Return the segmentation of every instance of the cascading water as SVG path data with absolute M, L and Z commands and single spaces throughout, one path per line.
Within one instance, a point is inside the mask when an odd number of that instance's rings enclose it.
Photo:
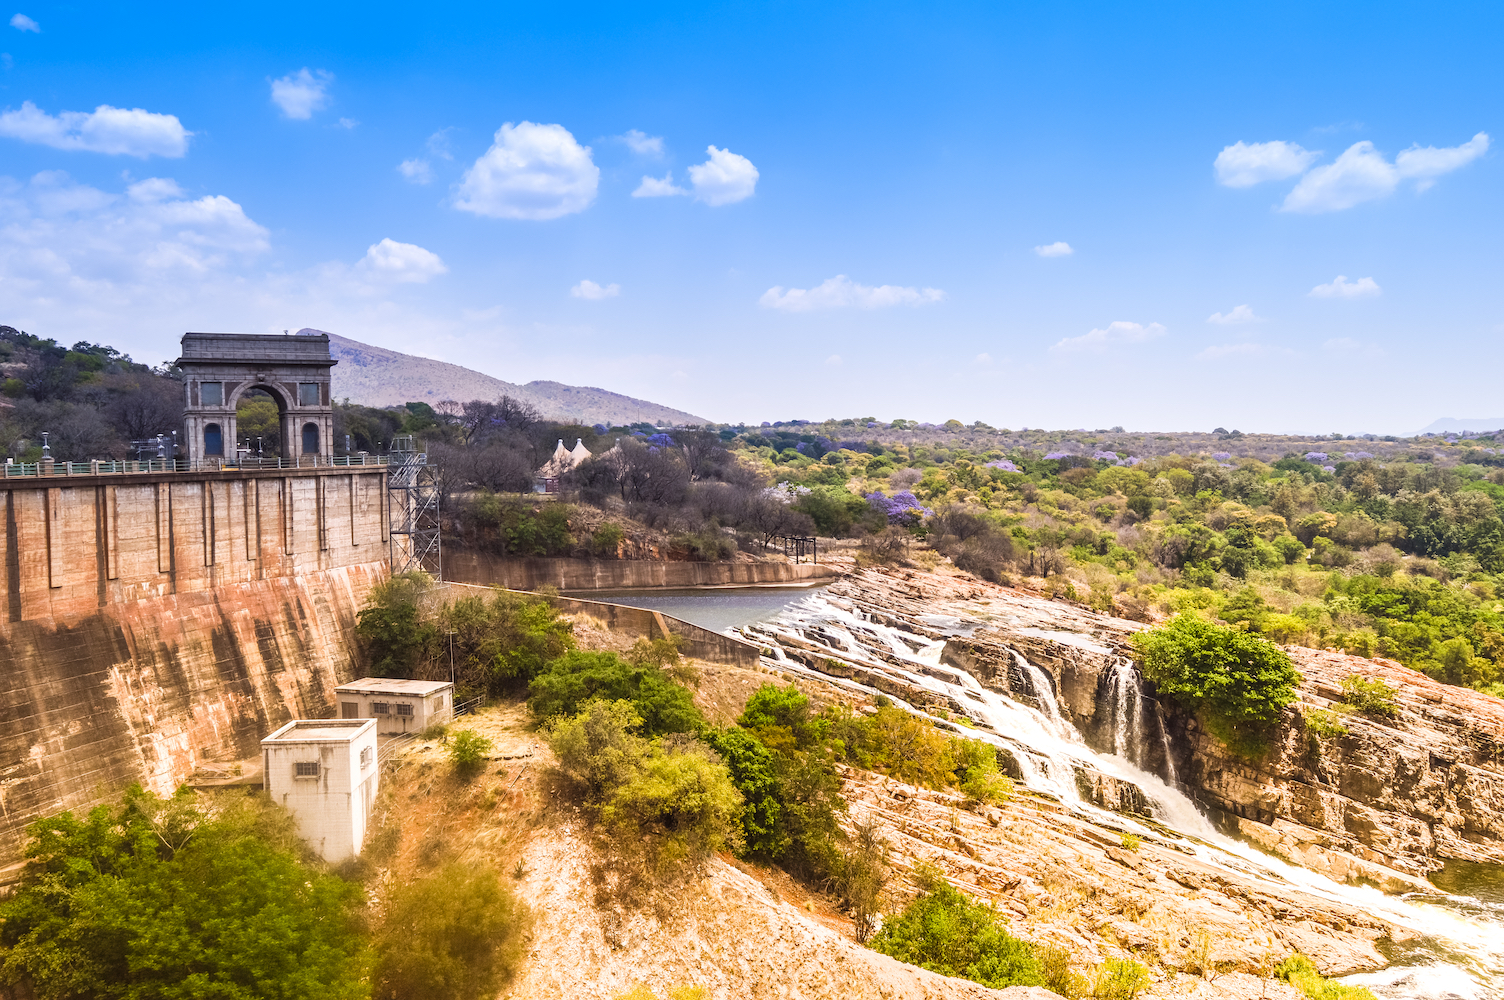
M 1220 833 L 1178 788 L 1162 712 L 1152 711 L 1167 772 L 1164 778 L 1143 769 L 1146 698 L 1137 672 L 1128 660 L 1119 658 L 1111 664 L 1110 695 L 1114 706 L 1113 755 L 1094 752 L 1060 710 L 1049 675 L 1015 651 L 1015 665 L 1031 690 L 1026 694 L 1037 706 L 1029 706 L 986 689 L 966 671 L 940 664 L 945 638 L 931 639 L 870 620 L 860 612 L 815 595 L 790 606 L 778 619 L 746 630 L 761 641 L 771 640 L 778 667 L 876 695 L 875 689 L 809 671 L 779 648 L 780 640 L 796 645 L 812 643 L 839 653 L 844 659 L 942 697 L 988 729 L 966 733 L 1011 751 L 1027 788 L 1056 796 L 1063 804 L 1108 825 L 1143 834 L 1152 832 L 1130 817 L 1103 810 L 1083 800 L 1075 780 L 1077 767 L 1086 767 L 1140 788 L 1156 821 L 1190 839 L 1182 845 L 1206 862 L 1254 880 L 1275 893 L 1296 889 L 1327 900 L 1351 905 L 1443 943 L 1436 953 L 1355 979 L 1382 997 L 1398 1000 L 1469 1000 L 1504 996 L 1504 917 L 1457 896 L 1451 909 L 1404 897 L 1390 897 L 1373 888 L 1350 886 L 1282 861 Z M 941 631 L 961 635 L 981 624 L 954 621 Z M 1440 953 L 1463 956 L 1461 961 L 1438 959 Z
M 1142 767 L 1142 716 L 1141 695 L 1136 674 L 1130 662 L 1123 658 L 1115 658 L 1110 669 L 1111 684 L 1114 706 L 1114 751 L 1116 755 Z

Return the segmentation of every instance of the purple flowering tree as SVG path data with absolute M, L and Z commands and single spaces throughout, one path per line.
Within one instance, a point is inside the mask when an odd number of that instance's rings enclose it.
M 985 468 L 995 468 L 1007 472 L 1019 472 L 1018 468 L 1012 461 L 1005 459 L 1001 459 L 986 464 Z
M 889 524 L 911 528 L 916 526 L 926 517 L 933 516 L 933 510 L 923 506 L 912 492 L 905 490 L 888 497 L 881 491 L 865 494 L 865 498 L 874 510 L 884 514 Z
M 1305 454 L 1305 461 L 1320 464 L 1328 461 L 1328 454 L 1324 452 L 1320 452 L 1312 451 Z

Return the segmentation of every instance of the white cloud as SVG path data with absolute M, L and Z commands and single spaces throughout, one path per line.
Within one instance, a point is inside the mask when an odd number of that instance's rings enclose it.
M 425 186 L 433 180 L 430 162 L 420 159 L 410 159 L 400 162 L 397 169 L 409 182 Z
M 592 160 L 590 147 L 580 145 L 569 131 L 557 124 L 544 125 L 525 121 L 518 124 L 506 123 L 496 132 L 493 146 L 474 163 L 462 179 L 454 205 L 460 209 L 493 218 L 543 220 L 583 211 L 596 197 L 600 171 Z
M 1470 141 L 1455 148 L 1413 147 L 1400 153 L 1392 165 L 1367 140 L 1348 147 L 1334 163 L 1316 168 L 1307 173 L 1285 199 L 1281 211 L 1315 214 L 1343 210 L 1364 202 L 1389 196 L 1405 178 L 1417 180 L 1417 190 L 1424 190 L 1434 184 L 1435 178 L 1463 166 L 1487 152 L 1490 140 L 1486 133 L 1480 132 Z
M 340 117 L 337 122 L 337 126 L 349 130 L 356 128 L 360 123 L 356 120 L 345 117 Z
M 811 289 L 785 289 L 781 286 L 772 287 L 760 297 L 759 304 L 764 307 L 793 312 L 800 312 L 818 309 L 851 307 L 865 309 L 883 308 L 901 305 L 921 305 L 943 301 L 946 295 L 942 290 L 887 285 L 872 287 L 853 282 L 846 275 L 838 275 Z
M 748 158 L 711 145 L 706 148 L 710 158 L 705 163 L 689 167 L 688 171 L 696 199 L 712 206 L 734 203 L 752 197 L 760 173 Z
M 1034 246 L 1033 251 L 1036 255 L 1043 257 L 1052 257 L 1067 256 L 1074 253 L 1073 248 L 1067 243 L 1063 241 L 1058 241 L 1047 245 Z
M 570 289 L 570 296 L 593 301 L 619 296 L 621 288 L 619 284 L 613 283 L 603 287 L 597 283 L 588 279 L 584 279 Z
M 9 22 L 12 27 L 24 32 L 40 33 L 40 27 L 37 21 L 19 12 L 12 16 Z
M 632 193 L 632 197 L 660 197 L 684 195 L 690 195 L 689 191 L 674 184 L 671 170 L 664 178 L 660 179 L 644 175 L 640 184 Z
M 1436 177 L 1461 167 L 1484 154 L 1489 149 L 1490 139 L 1486 133 L 1480 131 L 1468 142 L 1456 147 L 1442 148 L 1413 146 L 1399 153 L 1396 158 L 1395 168 L 1401 177 L 1417 179 L 1417 190 L 1425 190 L 1433 184 Z
M 985 352 L 977 355 L 974 360 L 974 363 L 985 366 L 991 364 L 993 360 L 990 354 Z
M 1095 328 L 1082 336 L 1062 339 L 1050 349 L 1057 352 L 1100 351 L 1115 346 L 1145 342 L 1162 336 L 1167 332 L 1165 327 L 1158 323 L 1142 324 L 1125 321 L 1114 321 L 1104 329 Z
M 28 101 L 19 110 L 0 113 L 0 136 L 71 151 L 85 151 L 145 158 L 153 155 L 174 158 L 185 156 L 189 137 L 194 134 L 186 130 L 176 116 L 149 112 L 142 109 L 122 109 L 100 104 L 92 113 L 63 111 L 54 118 Z
M 425 283 L 434 277 L 447 273 L 448 268 L 437 254 L 417 245 L 398 242 L 385 237 L 378 243 L 370 246 L 366 254 L 356 265 L 357 270 L 374 278 L 397 283 Z
M 1334 163 L 1311 170 L 1286 197 L 1281 209 L 1288 212 L 1321 213 L 1347 209 L 1365 201 L 1381 198 L 1393 192 L 1399 181 L 1398 173 L 1367 140 L 1348 147 Z
M 334 260 L 290 271 L 277 266 L 268 232 L 226 196 L 186 196 L 175 182 L 158 176 L 108 190 L 78 183 L 60 173 L 44 173 L 28 180 L 0 177 L 0 313 L 10 324 L 70 343 L 79 340 L 109 342 L 144 362 L 155 363 L 177 356 L 176 330 L 229 329 L 268 333 L 307 326 L 351 334 L 365 341 L 475 365 L 478 351 L 504 343 L 518 347 L 532 341 L 506 327 L 504 319 L 453 306 L 443 282 L 404 283 L 360 260 Z M 378 248 L 371 262 L 390 258 Z
M 663 157 L 664 152 L 663 138 L 650 136 L 639 130 L 633 129 L 627 131 L 621 138 L 635 154 L 657 158 Z
M 1330 283 L 1317 285 L 1308 293 L 1309 297 L 1322 298 L 1360 298 L 1380 295 L 1382 290 L 1372 277 L 1361 278 L 1354 282 L 1349 282 L 1345 275 L 1339 275 Z
M 1239 188 L 1252 186 L 1265 181 L 1283 179 L 1303 173 L 1321 153 L 1306 150 L 1297 144 L 1283 141 L 1259 143 L 1238 142 L 1222 149 L 1214 162 L 1214 170 L 1218 182 L 1225 186 Z
M 832 354 L 825 359 L 825 364 L 832 367 L 840 367 L 843 363 L 843 359 L 841 355 L 837 354 Z
M 247 263 L 268 249 L 268 231 L 247 217 L 241 206 L 221 195 L 189 199 L 171 179 L 151 178 L 136 182 L 118 195 L 75 182 L 64 172 L 43 172 L 24 184 L 0 177 L 0 226 L 5 234 L 0 246 L 0 311 L 94 311 L 102 328 L 117 320 L 122 289 L 150 291 L 124 293 L 137 309 L 149 309 L 198 290 L 197 282 L 228 267 Z
M 271 98 L 281 109 L 287 119 L 308 120 L 315 111 L 322 109 L 328 102 L 328 88 L 335 76 L 326 70 L 311 71 L 306 67 L 281 78 L 271 81 Z
M 1258 322 L 1262 319 L 1255 315 L 1250 305 L 1244 304 L 1235 307 L 1227 313 L 1216 312 L 1207 318 L 1207 322 L 1224 325 L 1234 325 Z

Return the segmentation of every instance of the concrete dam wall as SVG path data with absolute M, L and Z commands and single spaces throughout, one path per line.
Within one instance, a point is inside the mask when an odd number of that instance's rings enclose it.
M 259 738 L 291 718 L 331 715 L 334 685 L 352 679 L 349 639 L 366 594 L 389 573 L 385 469 L 324 469 L 133 474 L 0 480 L 4 516 L 0 616 L 0 858 L 18 856 L 26 825 L 38 816 L 91 807 L 136 780 L 158 792 L 170 792 L 200 767 L 226 766 L 256 754 Z

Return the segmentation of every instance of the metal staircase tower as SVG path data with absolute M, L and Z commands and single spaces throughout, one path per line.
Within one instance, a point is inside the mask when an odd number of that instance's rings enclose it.
M 422 570 L 437 580 L 442 578 L 439 495 L 435 479 L 437 468 L 429 465 L 426 453 L 415 451 L 414 438 L 405 435 L 394 437 L 389 455 L 388 480 L 390 520 L 389 532 L 392 575 L 414 570 Z

